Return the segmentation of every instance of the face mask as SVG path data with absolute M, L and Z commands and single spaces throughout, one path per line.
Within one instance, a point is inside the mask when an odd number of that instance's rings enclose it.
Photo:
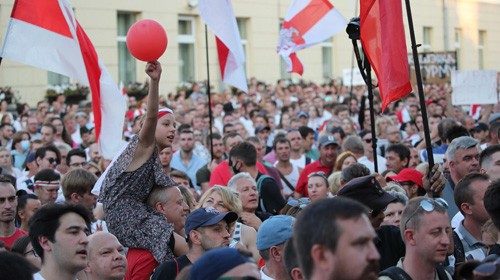
M 23 151 L 27 151 L 29 149 L 30 145 L 30 141 L 28 140 L 23 140 L 19 143 L 21 143 L 21 146 Z
M 231 169 L 232 167 L 233 174 L 237 174 L 241 171 L 236 167 L 238 163 L 237 162 L 233 165 L 232 163 L 231 165 Z

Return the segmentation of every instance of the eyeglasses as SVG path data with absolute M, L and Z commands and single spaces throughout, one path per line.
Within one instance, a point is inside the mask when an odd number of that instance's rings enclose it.
M 312 176 L 317 176 L 321 177 L 326 178 L 326 173 L 322 171 L 317 171 L 319 172 L 314 172 L 309 174 L 308 177 L 309 178 L 314 177 Z
M 68 166 L 75 167 L 85 167 L 89 164 L 86 162 L 81 162 L 79 163 L 72 163 Z
M 440 198 L 433 199 L 431 198 L 427 198 L 420 201 L 419 205 L 415 210 L 409 217 L 405 222 L 404 228 L 406 231 L 408 222 L 414 217 L 420 208 L 429 213 L 435 210 L 435 208 L 436 204 L 443 208 L 448 209 L 448 204 L 444 199 Z
M 35 257 L 39 257 L 35 250 L 33 249 L 29 251 L 28 251 L 23 254 L 25 256 L 27 256 L 31 254 Z

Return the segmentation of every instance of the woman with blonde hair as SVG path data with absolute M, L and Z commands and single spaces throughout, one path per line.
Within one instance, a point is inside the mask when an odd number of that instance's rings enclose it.
M 238 215 L 243 211 L 240 199 L 239 200 L 238 195 L 226 187 L 215 185 L 215 186 L 207 190 L 202 196 L 199 201 L 197 208 L 213 207 L 220 212 L 227 212 L 231 211 L 237 213 Z M 237 247 L 241 247 L 251 252 L 252 252 L 253 257 L 257 262 L 260 258 L 260 256 L 256 246 L 256 238 L 257 234 L 255 229 L 249 226 L 245 225 L 238 221 L 229 225 L 229 231 L 231 235 L 231 241 L 229 246 L 234 248 Z
M 334 171 L 341 171 L 345 168 L 357 162 L 357 160 L 355 156 L 352 152 L 348 151 L 344 151 L 346 152 L 343 152 L 338 156 L 334 167 Z

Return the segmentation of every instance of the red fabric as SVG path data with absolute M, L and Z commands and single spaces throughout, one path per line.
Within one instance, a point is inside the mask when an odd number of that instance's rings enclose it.
M 411 92 L 412 88 L 410 83 L 408 59 L 403 22 L 401 1 L 381 0 L 360 0 L 360 28 L 361 42 L 365 53 L 378 79 L 379 89 L 382 101 L 382 112 L 392 102 L 401 99 Z
M 209 185 L 211 187 L 215 185 L 217 185 L 226 186 L 228 182 L 231 178 L 233 174 L 227 160 L 224 160 L 212 170 L 210 178 Z M 257 162 L 256 166 L 257 166 L 258 171 L 263 174 L 269 175 L 267 169 L 261 163 Z
M 312 27 L 332 9 L 333 9 L 333 5 L 327 0 L 311 0 L 305 7 L 292 18 L 288 21 L 283 21 L 283 28 L 293 28 L 297 31 L 294 34 L 292 39 L 294 43 L 300 45 L 305 43 L 302 35 L 306 34 Z
M 85 32 L 81 27 L 79 23 L 77 22 L 76 34 L 84 62 L 89 82 L 90 88 L 92 95 L 92 104 L 94 116 L 95 132 L 95 136 L 98 140 L 100 135 L 101 129 L 101 85 L 100 87 L 101 70 L 100 68 L 97 54 L 92 43 Z
M 125 276 L 125 280 L 149 280 L 154 270 L 158 265 L 158 263 L 155 259 L 153 255 L 148 250 L 144 249 L 134 248 L 130 248 L 127 253 L 127 265 L 128 263 L 127 271 Z
M 292 71 L 290 72 L 296 73 L 300 75 L 302 75 L 304 71 L 304 69 L 303 65 L 299 59 L 298 58 L 296 54 L 297 53 L 291 53 L 289 57 L 292 63 Z
M 324 172 L 328 177 L 331 172 L 332 172 L 334 166 L 330 167 L 321 165 L 320 160 L 317 160 L 305 166 L 299 177 L 295 191 L 305 197 L 308 197 L 308 189 L 307 187 L 308 175 L 315 172 L 320 172 L 320 171 Z
M 27 232 L 24 231 L 18 228 L 17 227 L 15 231 L 11 236 L 5 237 L 0 237 L 0 241 L 3 241 L 6 249 L 10 251 L 11 248 L 15 241 L 20 238 L 27 235 Z
M 39 27 L 56 33 L 66 37 L 73 38 L 64 16 L 59 5 L 59 1 L 44 1 L 22 0 L 16 0 L 11 15 L 11 17 L 34 25 Z
M 224 79 L 225 74 L 225 70 L 228 57 L 229 53 L 229 49 L 216 35 L 216 42 L 218 55 L 219 63 L 221 74 L 222 79 Z

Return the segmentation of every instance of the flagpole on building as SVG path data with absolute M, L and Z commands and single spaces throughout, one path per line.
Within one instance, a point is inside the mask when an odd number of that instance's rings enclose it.
M 207 79 L 207 86 L 206 91 L 208 98 L 208 103 L 209 125 L 209 137 L 211 161 L 214 157 L 213 152 L 213 141 L 212 137 L 213 131 L 212 133 L 213 125 L 213 120 L 211 104 L 211 96 L 210 81 L 209 60 L 208 39 L 208 35 L 207 26 L 205 23 L 205 41 L 206 45 L 205 49 L 206 53 L 206 57 Z
M 351 19 L 346 29 L 346 32 L 351 40 L 353 45 L 353 49 L 360 72 L 367 86 L 370 111 L 371 132 L 372 136 L 373 157 L 374 165 L 374 170 L 377 174 L 378 170 L 377 145 L 377 140 L 375 130 L 375 115 L 373 101 L 373 87 L 371 75 L 371 67 L 368 60 L 365 55 L 362 61 L 360 51 L 358 47 L 357 40 L 360 40 L 360 21 L 359 16 Z
M 430 171 L 434 165 L 434 161 L 430 133 L 429 125 L 424 93 L 423 88 L 417 48 L 421 45 L 416 43 L 413 23 L 410 2 L 409 0 L 405 0 L 408 22 L 409 29 L 411 41 L 411 46 L 413 57 L 415 69 L 416 79 L 418 89 L 418 93 L 420 102 L 421 112 L 423 120 L 424 130 L 424 134 L 426 145 L 426 149 L 428 158 L 429 168 L 429 176 L 431 175 Z

